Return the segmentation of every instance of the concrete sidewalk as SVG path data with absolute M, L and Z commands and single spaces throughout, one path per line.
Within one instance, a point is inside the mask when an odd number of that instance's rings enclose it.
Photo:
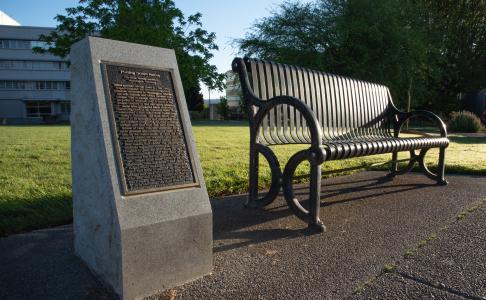
M 403 258 L 393 264 L 386 267 L 383 273 L 370 281 L 363 292 L 354 296 L 353 299 L 372 299 L 395 298 L 410 299 L 414 298 L 459 299 L 486 299 L 486 201 L 479 205 L 471 207 L 458 217 L 457 221 L 440 229 L 407 251 Z
M 486 177 L 448 176 L 450 183 L 446 188 L 438 186 L 421 174 L 408 174 L 391 181 L 384 180 L 384 172 L 365 172 L 323 181 L 321 217 L 329 230 L 323 234 L 308 235 L 304 224 L 290 213 L 284 201 L 280 198 L 265 211 L 242 208 L 244 196 L 235 196 L 212 200 L 214 216 L 214 269 L 211 275 L 163 293 L 154 299 L 176 298 L 185 299 L 275 299 L 281 298 L 318 299 L 365 298 L 412 298 L 479 299 L 486 296 L 486 204 L 480 204 L 486 196 Z M 113 296 L 105 290 L 73 254 L 71 225 L 0 238 L 0 299 L 108 299 Z M 304 186 L 296 192 L 303 197 L 308 193 Z

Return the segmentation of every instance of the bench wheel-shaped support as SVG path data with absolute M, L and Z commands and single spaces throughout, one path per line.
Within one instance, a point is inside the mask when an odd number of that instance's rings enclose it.
M 320 206 L 321 178 L 321 170 L 320 163 L 317 159 L 318 156 L 313 152 L 308 150 L 302 150 L 293 155 L 289 160 L 284 170 L 282 185 L 285 199 L 291 209 L 298 218 L 308 223 L 309 229 L 320 232 L 325 231 L 325 226 L 321 221 L 319 216 Z M 304 208 L 295 196 L 293 188 L 293 179 L 296 169 L 302 162 L 307 160 L 310 164 L 309 203 L 309 209 Z
M 438 165 L 436 173 L 433 173 L 428 167 L 425 161 L 426 154 L 430 149 L 421 149 L 418 155 L 414 150 L 410 150 L 410 159 L 408 164 L 403 168 L 399 170 L 397 161 L 398 153 L 394 152 L 392 155 L 392 161 L 390 171 L 391 172 L 387 175 L 392 178 L 398 175 L 402 175 L 412 170 L 416 163 L 418 163 L 420 170 L 429 178 L 436 181 L 438 185 L 447 185 L 448 183 L 445 177 L 445 152 L 446 148 L 440 148 L 439 153 L 439 158 Z
M 250 164 L 250 191 L 249 196 L 245 204 L 246 207 L 258 208 L 266 206 L 275 200 L 279 192 L 281 187 L 282 175 L 278 159 L 270 148 L 261 144 L 255 143 L 251 145 Z M 262 154 L 268 163 L 271 171 L 271 185 L 269 191 L 262 197 L 258 197 L 258 184 L 259 162 L 259 154 Z
M 437 173 L 433 173 L 427 166 L 425 162 L 425 157 L 430 148 L 425 148 L 420 150 L 419 154 L 416 154 L 415 150 L 410 150 L 410 156 L 409 163 L 403 169 L 399 170 L 397 161 L 398 157 L 398 152 L 393 152 L 390 172 L 388 176 L 392 178 L 398 175 L 404 174 L 412 170 L 415 164 L 418 163 L 419 167 L 424 174 L 429 178 L 436 181 L 438 185 L 447 185 L 448 183 L 445 177 L 445 153 L 446 147 L 439 147 L 439 158 L 438 162 Z M 404 124 L 410 119 L 416 117 L 424 117 L 435 122 L 440 132 L 441 137 L 447 138 L 447 134 L 446 127 L 442 120 L 436 115 L 428 111 L 417 111 L 407 112 L 407 113 L 396 110 L 397 118 L 398 121 L 395 124 L 395 136 L 398 137 Z

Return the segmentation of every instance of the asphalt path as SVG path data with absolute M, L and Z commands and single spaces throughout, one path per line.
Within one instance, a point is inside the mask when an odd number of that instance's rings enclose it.
M 324 180 L 322 186 L 321 218 L 327 226 L 327 232 L 320 234 L 310 234 L 303 223 L 288 210 L 284 200 L 280 198 L 265 210 L 243 208 L 245 194 L 211 200 L 214 217 L 214 269 L 210 275 L 149 298 L 158 299 L 287 299 L 399 298 L 482 299 L 486 296 L 486 254 L 486 210 L 482 201 L 486 198 L 486 177 L 449 175 L 449 186 L 438 186 L 421 174 L 410 173 L 387 181 L 384 172 L 364 172 Z M 0 238 L 0 299 L 109 299 L 113 297 L 73 253 L 72 227 L 68 225 Z M 306 185 L 297 187 L 296 193 L 299 197 L 306 198 Z

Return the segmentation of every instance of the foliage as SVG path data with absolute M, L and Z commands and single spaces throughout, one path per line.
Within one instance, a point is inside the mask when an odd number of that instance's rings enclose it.
M 38 47 L 33 50 L 40 52 L 48 52 L 63 57 L 68 55 L 72 44 L 87 36 L 92 35 L 118 40 L 174 49 L 176 53 L 184 90 L 187 100 L 189 109 L 201 110 L 203 103 L 199 85 L 200 81 L 213 88 L 222 90 L 224 75 L 217 72 L 216 66 L 210 64 L 209 60 L 213 55 L 210 51 L 219 49 L 215 43 L 215 33 L 210 33 L 202 28 L 201 14 L 197 13 L 186 18 L 181 11 L 175 5 L 173 0 L 157 0 L 151 1 L 129 0 L 79 0 L 79 5 L 66 9 L 67 14 L 55 16 L 58 23 L 57 30 L 48 35 L 42 35 L 39 39 L 46 42 L 51 46 L 46 50 Z
M 0 236 L 17 232 L 67 223 L 72 221 L 70 143 L 70 126 L 0 126 Z M 240 193 L 245 193 L 248 188 L 248 168 L 249 134 L 248 125 L 244 122 L 210 122 L 194 123 L 193 130 L 208 192 L 211 197 Z M 468 137 L 453 134 L 449 136 L 451 143 L 447 150 L 447 156 L 446 173 L 458 173 L 486 175 L 486 148 L 484 144 L 484 137 Z M 354 167 L 369 168 L 372 163 L 383 162 L 391 158 L 389 154 L 385 154 L 328 162 L 322 165 L 323 172 Z M 282 166 L 289 159 L 291 155 L 306 146 L 300 145 L 272 146 Z M 259 189 L 269 188 L 271 180 L 268 165 L 262 157 L 260 165 Z M 426 157 L 432 165 L 437 163 L 437 149 L 431 149 Z M 308 174 L 308 169 L 302 167 L 297 170 L 297 176 Z M 399 159 L 406 158 L 407 154 L 400 152 Z M 342 173 L 326 174 L 324 176 L 334 176 Z
M 209 120 L 209 108 L 206 106 L 204 106 L 203 110 L 199 111 L 189 111 L 191 120 Z
M 437 62 L 440 72 L 439 85 L 435 87 L 441 91 L 440 96 L 437 100 L 437 105 L 450 105 L 450 102 L 456 100 L 459 93 L 466 94 L 478 91 L 486 86 L 486 73 L 484 69 L 486 62 L 486 1 L 450 1 L 420 0 L 425 12 L 424 17 L 426 21 L 427 31 L 432 32 L 430 39 L 434 46 L 440 53 Z M 460 108 L 457 106 L 452 106 L 449 110 Z
M 481 128 L 481 122 L 479 118 L 474 114 L 468 111 L 462 111 L 458 112 L 452 112 L 450 120 L 448 124 L 448 129 L 454 132 L 479 132 Z
M 227 120 L 229 116 L 229 109 L 228 102 L 226 98 L 227 97 L 220 97 L 220 101 L 216 106 L 216 112 L 221 116 L 223 120 Z
M 486 60 L 486 1 L 380 0 L 317 0 L 310 3 L 301 3 L 297 1 L 285 2 L 268 17 L 257 21 L 243 39 L 235 40 L 242 54 L 285 63 L 294 64 L 358 78 L 368 81 L 383 83 L 389 87 L 397 105 L 405 109 L 409 98 L 412 103 L 412 108 L 429 108 L 438 111 L 446 112 L 459 107 L 458 94 L 478 90 L 486 81 L 486 74 L 483 69 Z
M 202 112 L 204 108 L 204 103 L 203 96 L 201 92 L 201 89 L 199 85 L 194 85 L 184 89 L 188 92 L 185 92 L 186 100 L 188 104 L 188 109 L 191 111 L 195 111 Z
M 244 98 L 243 94 L 240 87 L 240 91 L 238 94 L 239 99 L 238 102 L 239 113 L 244 117 L 242 118 L 247 118 L 248 110 L 249 108 L 247 103 Z

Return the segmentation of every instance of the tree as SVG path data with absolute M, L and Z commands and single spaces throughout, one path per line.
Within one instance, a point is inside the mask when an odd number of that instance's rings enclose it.
M 248 113 L 249 108 L 250 109 L 247 102 L 245 101 L 242 90 L 240 88 L 240 91 L 238 93 L 238 97 L 239 97 L 238 101 L 239 111 L 243 117 L 246 117 Z
M 189 110 L 199 111 L 199 112 L 203 111 L 204 107 L 204 103 L 203 96 L 201 92 L 201 89 L 199 85 L 193 85 L 192 87 L 186 88 L 187 92 L 185 92 L 186 98 L 188 105 L 191 109 Z
M 327 66 L 324 59 L 326 49 L 328 49 L 331 42 L 331 31 L 332 15 L 329 14 L 330 10 L 322 10 L 319 4 L 315 3 L 306 3 L 304 4 L 297 2 L 285 2 L 280 6 L 278 10 L 272 11 L 271 16 L 257 21 L 244 38 L 236 40 L 241 52 L 249 56 L 255 56 L 264 59 L 289 63 L 309 67 L 323 67 Z
M 41 35 L 40 40 L 48 43 L 49 49 L 35 48 L 36 52 L 48 52 L 63 57 L 68 55 L 72 44 L 88 35 L 94 35 L 112 39 L 174 49 L 176 53 L 182 81 L 189 109 L 196 109 L 200 110 L 203 106 L 200 90 L 200 81 L 221 90 L 223 86 L 224 75 L 217 72 L 217 68 L 209 63 L 209 59 L 213 56 L 211 51 L 219 49 L 215 43 L 215 33 L 210 33 L 202 29 L 201 14 L 197 13 L 186 18 L 171 0 L 79 0 L 79 6 L 66 8 L 67 15 L 57 15 L 56 19 L 59 23 L 57 30 L 48 35 Z
M 284 63 L 294 64 L 389 85 L 396 104 L 402 108 L 406 107 L 410 100 L 413 108 L 422 107 L 447 112 L 458 107 L 457 93 L 477 89 L 486 82 L 484 67 L 485 63 L 486 1 L 384 0 L 317 0 L 311 3 L 285 2 L 269 17 L 258 20 L 245 37 L 235 41 L 243 54 Z
M 250 33 L 243 39 L 237 41 L 243 53 L 281 62 L 300 65 L 388 85 L 397 103 L 403 107 L 408 93 L 417 95 L 427 90 L 420 86 L 427 74 L 424 64 L 427 60 L 427 45 L 423 42 L 422 33 L 415 24 L 415 18 L 410 18 L 412 7 L 406 2 L 395 0 L 327 0 L 311 3 L 287 2 L 269 17 L 257 22 Z M 412 86 L 413 81 L 418 83 Z M 420 97 L 426 98 L 425 94 Z
M 476 92 L 486 87 L 486 73 L 483 68 L 486 64 L 486 1 L 443 1 L 423 0 L 419 2 L 423 8 L 428 31 L 434 34 L 432 40 L 439 52 L 437 60 L 440 71 L 440 79 L 437 87 L 442 100 L 436 105 L 447 106 L 449 111 L 459 109 L 458 95 Z
M 228 119 L 229 115 L 229 106 L 226 97 L 221 96 L 223 97 L 220 97 L 220 101 L 217 105 L 216 107 L 216 111 L 222 118 L 224 120 Z

